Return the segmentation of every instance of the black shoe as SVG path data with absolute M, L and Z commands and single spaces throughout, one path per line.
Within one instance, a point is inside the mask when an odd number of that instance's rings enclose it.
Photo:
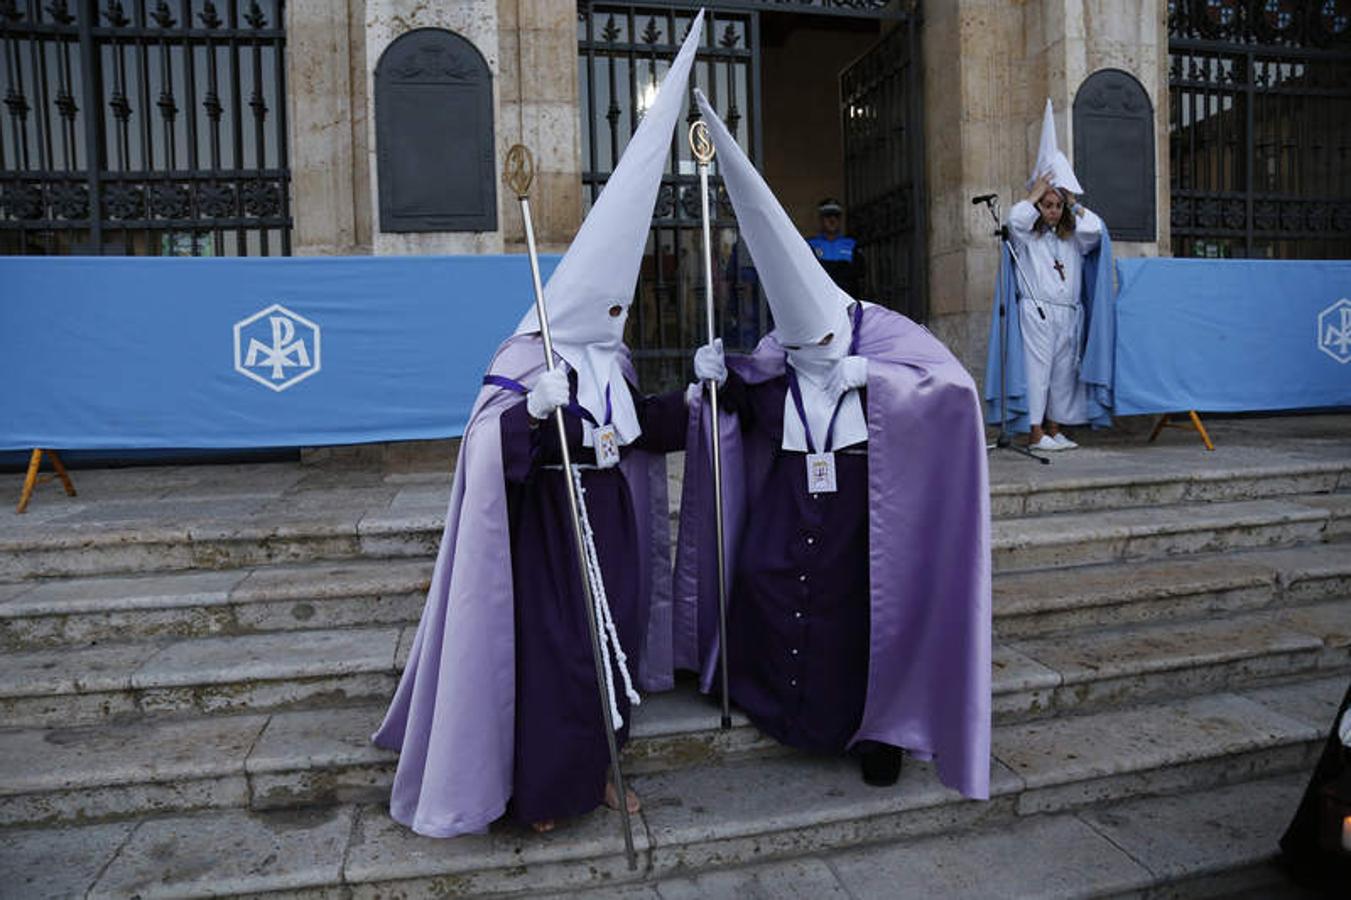
M 894 746 L 873 742 L 864 742 L 860 755 L 861 770 L 863 781 L 870 786 L 887 787 L 894 785 L 899 778 L 904 754 L 902 749 Z

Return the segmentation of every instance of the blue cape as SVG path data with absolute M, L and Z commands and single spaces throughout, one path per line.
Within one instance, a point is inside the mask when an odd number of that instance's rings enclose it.
M 1095 428 L 1110 428 L 1114 399 L 1116 300 L 1113 257 L 1110 238 L 1104 227 L 1099 246 L 1083 258 L 1081 299 L 1085 308 L 1085 322 L 1080 345 L 1080 381 L 1086 385 L 1088 422 Z M 983 396 L 986 422 L 994 426 L 1000 424 L 1000 393 L 1001 375 L 999 306 L 1003 297 L 1017 298 L 1015 274 L 1009 250 L 1006 245 L 1001 251 L 1001 264 L 994 292 Z M 1016 300 L 1008 307 L 1007 362 L 1004 385 L 1008 400 L 1008 431 L 1015 433 L 1030 432 L 1023 338 Z

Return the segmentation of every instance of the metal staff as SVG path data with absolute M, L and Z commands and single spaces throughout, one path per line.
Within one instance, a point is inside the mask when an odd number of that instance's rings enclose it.
M 609 676 L 603 660 L 600 634 L 595 613 L 595 598 L 585 546 L 585 528 L 574 481 L 563 408 L 557 408 L 554 415 L 558 435 L 580 573 L 586 604 L 587 619 L 596 671 L 602 720 L 605 729 L 613 777 L 624 834 L 626 855 L 629 870 L 638 868 L 627 799 L 627 792 L 620 764 L 618 745 L 614 728 L 606 685 Z M 537 315 L 544 347 L 545 362 L 548 372 L 555 369 L 553 348 L 545 305 L 528 197 L 534 174 L 533 156 L 523 144 L 514 144 L 506 155 L 503 177 L 505 182 L 515 193 L 520 205 L 532 277 Z
M 722 713 L 721 726 L 724 730 L 731 728 L 727 651 L 727 597 L 724 534 L 723 491 L 718 392 L 718 385 L 716 379 L 708 379 L 712 429 L 714 486 L 719 611 L 719 639 Z M 706 123 L 701 119 L 691 125 L 688 134 L 689 147 L 697 162 L 700 181 L 707 343 L 711 345 L 716 339 L 709 204 L 708 169 L 716 151 L 708 135 Z

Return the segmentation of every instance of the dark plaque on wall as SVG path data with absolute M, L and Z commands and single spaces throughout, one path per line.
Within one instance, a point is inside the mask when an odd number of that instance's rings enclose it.
M 1137 79 L 1127 72 L 1115 69 L 1102 69 L 1092 74 L 1079 88 L 1073 105 L 1074 169 L 1085 191 L 1083 202 L 1104 218 L 1111 235 L 1115 240 L 1150 241 L 1156 240 L 1156 207 L 1154 117 L 1153 108 L 1146 91 Z
M 489 231 L 497 229 L 495 154 L 491 72 L 479 50 L 463 36 L 438 28 L 420 28 L 401 35 L 385 49 L 377 65 L 374 78 L 380 229 L 385 232 Z

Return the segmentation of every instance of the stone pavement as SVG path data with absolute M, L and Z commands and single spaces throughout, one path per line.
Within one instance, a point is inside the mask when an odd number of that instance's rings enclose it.
M 301 463 L 77 470 L 78 498 L 44 484 L 25 516 L 0 506 L 0 871 L 0 897 L 274 895 L 354 897 L 579 892 L 589 896 L 934 896 L 1273 895 L 1286 889 L 1268 863 L 1351 668 L 1351 416 L 1312 416 L 1210 421 L 1216 453 L 1182 430 L 1144 447 L 1139 422 L 1108 435 L 1083 434 L 1084 449 L 1056 455 L 1047 467 L 1004 452 L 992 457 L 995 587 L 993 800 L 974 804 L 939 786 L 928 764 L 910 762 L 896 790 L 865 789 L 848 762 L 814 759 L 773 746 L 738 716 L 729 732 L 687 684 L 640 707 L 626 760 L 646 807 L 637 819 L 640 871 L 626 870 L 613 816 L 601 811 L 541 837 L 508 827 L 454 842 L 422 840 L 390 822 L 384 808 L 394 760 L 367 742 L 398 677 L 422 604 L 449 494 L 449 460 L 414 454 L 315 453 Z M 20 475 L 0 475 L 0 496 L 17 495 Z

